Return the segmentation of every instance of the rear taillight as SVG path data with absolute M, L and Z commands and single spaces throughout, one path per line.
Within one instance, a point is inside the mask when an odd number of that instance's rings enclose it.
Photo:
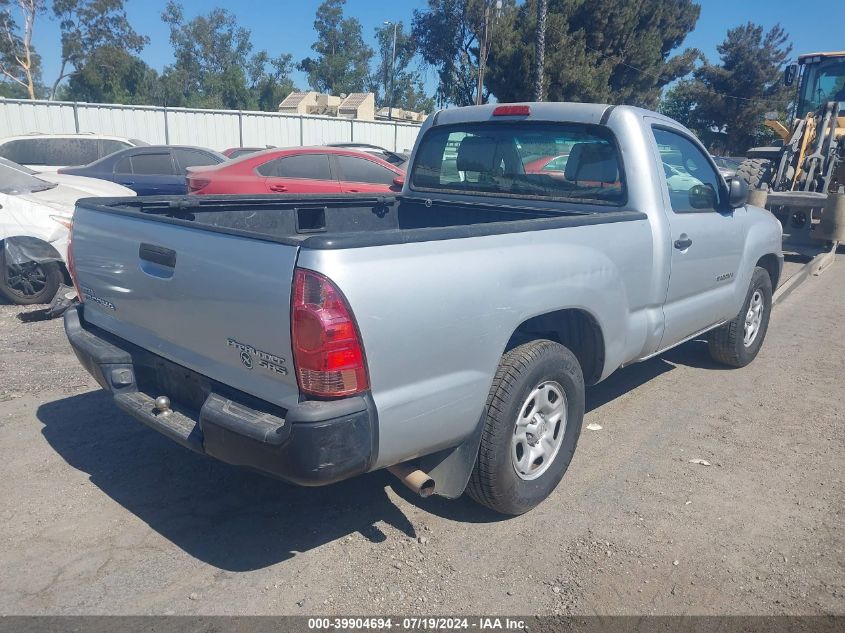
M 73 221 L 71 218 L 70 222 L 67 249 L 67 269 L 74 287 L 76 290 L 79 301 L 84 303 L 84 296 L 80 289 L 77 279 L 75 260 L 73 250 Z
M 195 193 L 199 191 L 209 185 L 211 181 L 207 179 L 189 178 L 188 177 L 187 182 L 188 193 Z
M 340 397 L 360 393 L 370 388 L 364 353 L 357 327 L 351 311 L 342 294 L 329 279 L 315 272 L 304 269 L 296 269 L 294 274 L 292 312 L 292 345 L 296 372 L 300 389 L 304 393 L 321 397 Z

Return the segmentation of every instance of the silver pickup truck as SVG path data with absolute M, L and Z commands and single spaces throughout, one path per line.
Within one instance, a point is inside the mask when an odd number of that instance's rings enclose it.
M 83 303 L 66 314 L 65 329 L 76 354 L 120 408 L 184 446 L 232 464 L 242 465 L 303 485 L 321 485 L 386 467 L 419 493 L 458 497 L 466 490 L 475 500 L 505 514 L 530 510 L 553 491 L 572 460 L 584 416 L 584 387 L 601 381 L 619 367 L 654 356 L 693 337 L 705 335 L 714 359 L 737 368 L 752 361 L 763 343 L 782 263 L 780 224 L 767 210 L 747 206 L 743 180 L 724 181 L 705 149 L 688 130 L 664 116 L 632 107 L 585 104 L 539 103 L 456 108 L 438 112 L 423 124 L 399 196 L 226 196 L 81 200 L 77 207 L 72 231 L 71 270 Z

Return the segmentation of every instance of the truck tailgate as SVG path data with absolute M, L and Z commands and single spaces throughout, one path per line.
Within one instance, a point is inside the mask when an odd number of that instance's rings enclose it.
M 78 285 L 85 298 L 85 320 L 127 341 L 210 378 L 285 408 L 297 403 L 299 394 L 291 357 L 290 328 L 290 292 L 298 247 L 286 244 L 146 219 L 137 215 L 105 213 L 79 205 L 76 210 L 73 235 L 73 250 Z

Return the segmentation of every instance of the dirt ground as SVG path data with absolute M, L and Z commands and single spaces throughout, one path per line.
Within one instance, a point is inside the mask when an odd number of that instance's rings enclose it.
M 0 307 L 0 615 L 19 614 L 734 614 L 845 614 L 845 432 L 845 335 L 845 259 L 841 255 L 829 271 L 803 284 L 775 309 L 765 347 L 752 366 L 729 371 L 712 364 L 701 342 L 692 342 L 650 361 L 624 369 L 588 392 L 586 422 L 603 428 L 584 431 L 572 466 L 554 496 L 525 516 L 504 520 L 469 501 L 419 500 L 381 472 L 322 489 L 296 488 L 189 452 L 119 412 L 75 361 L 57 321 L 23 324 L 14 317 L 21 308 Z

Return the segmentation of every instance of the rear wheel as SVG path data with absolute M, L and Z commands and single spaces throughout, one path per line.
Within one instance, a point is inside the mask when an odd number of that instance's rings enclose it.
M 53 298 L 63 280 L 61 266 L 56 262 L 39 263 L 30 261 L 19 263 L 14 263 L 7 261 L 4 250 L 0 250 L 0 294 L 13 303 L 20 305 L 28 305 L 49 303 Z
M 562 345 L 548 340 L 537 340 L 519 346 L 506 353 L 502 358 L 489 394 L 480 449 L 467 491 L 479 503 L 504 514 L 517 515 L 528 511 L 545 499 L 557 486 L 572 460 L 581 428 L 584 412 L 584 385 L 581 367 L 572 352 Z
M 773 165 L 771 161 L 767 159 L 745 159 L 740 165 L 737 170 L 737 175 L 745 180 L 750 189 L 761 189 L 764 183 L 771 188 L 772 171 Z

